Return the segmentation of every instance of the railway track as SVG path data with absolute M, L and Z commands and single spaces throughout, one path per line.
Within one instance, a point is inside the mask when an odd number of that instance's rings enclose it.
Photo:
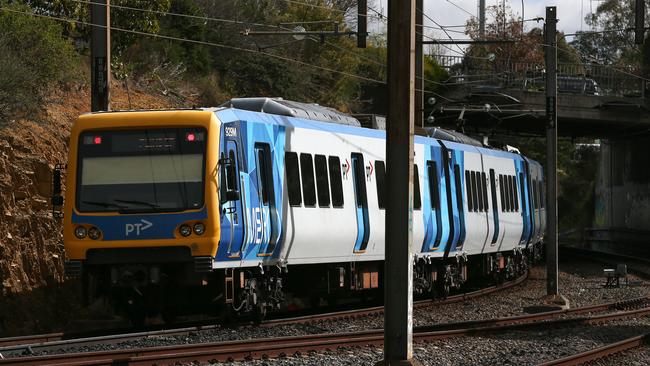
M 47 351 L 70 345 L 88 345 L 116 343 L 134 339 L 163 336 L 179 335 L 219 328 L 221 326 L 211 324 L 171 329 L 167 329 L 99 336 L 88 336 L 84 334 L 77 334 L 55 333 L 5 338 L 0 338 L 0 354 L 8 355 L 26 352 Z M 342 311 L 309 315 L 288 318 L 272 319 L 264 321 L 257 326 L 264 327 L 270 327 L 282 325 L 308 323 L 356 318 L 367 316 L 379 315 L 383 313 L 383 305 L 369 308 L 346 310 Z M 465 301 L 517 286 L 527 279 L 527 274 L 499 286 L 493 286 L 467 293 L 450 296 L 442 300 L 420 300 L 414 302 L 414 308 L 420 308 L 440 304 L 447 304 Z
M 276 357 L 314 350 L 333 349 L 340 347 L 379 345 L 383 344 L 383 330 L 379 329 L 357 332 L 319 334 L 285 337 L 223 342 L 143 348 L 136 349 L 51 355 L 14 358 L 0 361 L 0 365 L 8 364 L 19 365 L 149 365 L 154 363 L 160 365 L 199 361 L 205 362 L 243 360 L 267 357 Z M 606 322 L 650 315 L 650 298 L 642 298 L 612 303 L 558 311 L 505 318 L 419 327 L 414 328 L 413 341 L 418 342 L 513 330 L 535 329 L 541 327 L 563 327 L 602 323 Z M 561 316 L 608 311 L 612 310 L 616 312 L 606 314 L 567 318 Z M 633 310 L 620 311 L 618 310 L 641 307 Z
M 650 333 L 645 334 L 629 338 L 587 351 L 559 359 L 540 364 L 537 366 L 568 366 L 579 365 L 603 358 L 639 347 L 650 345 Z

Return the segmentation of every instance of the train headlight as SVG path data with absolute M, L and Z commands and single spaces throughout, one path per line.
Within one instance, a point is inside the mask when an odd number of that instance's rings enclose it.
M 182 236 L 186 237 L 192 234 L 192 228 L 188 225 L 184 224 L 180 226 L 179 231 Z
M 201 235 L 205 233 L 205 225 L 202 223 L 198 223 L 194 225 L 193 229 L 195 234 L 197 235 Z
M 101 234 L 101 232 L 98 228 L 94 227 L 91 227 L 88 231 L 88 237 L 92 239 L 92 240 L 96 240 L 100 238 Z
M 86 237 L 87 233 L 87 232 L 86 228 L 82 226 L 77 226 L 79 227 L 76 227 L 74 232 L 75 236 L 79 239 L 83 239 Z

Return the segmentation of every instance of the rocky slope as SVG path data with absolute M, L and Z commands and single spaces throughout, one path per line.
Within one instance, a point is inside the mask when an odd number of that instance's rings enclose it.
M 64 325 L 69 318 L 79 315 L 70 310 L 77 307 L 74 287 L 74 283 L 64 284 L 63 266 L 64 254 L 60 221 L 52 217 L 49 199 L 51 195 L 51 171 L 55 164 L 66 161 L 69 132 L 75 117 L 90 110 L 90 94 L 87 86 L 77 86 L 55 91 L 40 117 L 34 120 L 10 121 L 0 128 L 0 336 L 12 334 L 51 330 Z M 166 108 L 193 105 L 192 101 L 150 93 L 131 87 L 128 93 L 121 84 L 112 83 L 112 109 Z

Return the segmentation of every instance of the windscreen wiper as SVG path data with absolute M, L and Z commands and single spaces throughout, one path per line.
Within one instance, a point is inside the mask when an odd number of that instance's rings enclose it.
M 132 200 L 127 200 L 115 199 L 114 201 L 122 203 L 135 204 L 144 205 L 154 209 L 160 208 L 160 205 L 153 203 L 144 201 Z
M 107 208 L 112 207 L 119 208 L 117 209 L 122 209 L 127 208 L 126 206 L 117 204 L 115 203 L 108 202 L 90 201 L 82 201 L 82 203 L 87 204 L 103 207 Z

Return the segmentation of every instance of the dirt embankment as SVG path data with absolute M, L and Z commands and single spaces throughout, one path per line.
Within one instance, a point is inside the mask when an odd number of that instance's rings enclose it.
M 26 333 L 51 330 L 62 326 L 75 315 L 71 308 L 76 308 L 74 290 L 64 283 L 63 265 L 64 257 L 61 221 L 52 217 L 50 204 L 51 188 L 51 171 L 55 163 L 65 163 L 67 157 L 69 132 L 75 117 L 90 110 L 90 98 L 88 86 L 56 91 L 41 116 L 36 120 L 11 121 L 0 128 L 0 335 Z M 128 93 L 121 83 L 112 83 L 112 109 L 152 109 L 191 106 L 191 101 L 182 101 L 176 95 L 172 98 L 131 87 Z

